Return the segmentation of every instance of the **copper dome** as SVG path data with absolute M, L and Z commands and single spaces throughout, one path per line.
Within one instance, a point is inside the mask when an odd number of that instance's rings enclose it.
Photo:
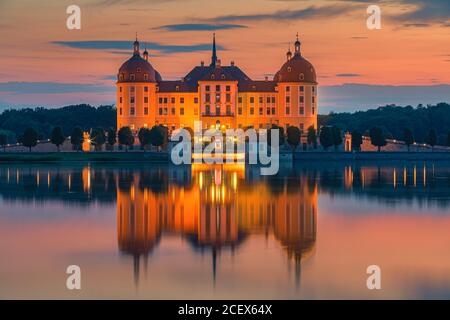
M 297 41 L 295 43 L 295 53 L 291 59 L 288 55 L 288 60 L 280 69 L 275 75 L 273 80 L 276 82 L 303 82 L 316 83 L 316 74 L 315 70 L 313 66 L 309 61 L 302 57 L 300 50 L 300 46 L 301 44 L 297 37 Z
M 157 82 L 157 73 L 148 61 L 147 61 L 137 54 L 134 54 L 130 59 L 123 63 L 119 70 L 118 78 L 118 82 Z

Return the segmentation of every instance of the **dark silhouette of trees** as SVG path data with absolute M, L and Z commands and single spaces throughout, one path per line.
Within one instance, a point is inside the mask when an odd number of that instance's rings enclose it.
M 387 143 L 383 132 L 381 128 L 377 127 L 372 127 L 374 128 L 371 128 L 369 133 L 371 141 L 371 144 L 377 147 L 379 152 L 381 151 L 381 147 L 386 146 Z
M 362 134 L 361 132 L 357 130 L 353 130 L 351 134 L 352 136 L 352 150 L 359 151 L 361 150 L 361 146 L 363 142 Z
M 57 126 L 52 129 L 51 136 L 50 140 L 52 144 L 54 144 L 57 148 L 58 153 L 60 151 L 60 147 L 64 142 L 66 139 L 66 138 L 61 127 Z
M 84 140 L 83 134 L 83 130 L 79 127 L 76 127 L 72 130 L 70 138 L 73 149 L 78 151 L 81 150 L 82 144 Z
M 104 131 L 103 128 L 100 127 L 93 129 L 91 135 L 91 142 L 92 140 L 95 146 L 95 150 L 98 151 L 102 149 L 102 147 L 106 142 L 106 136 Z
M 138 138 L 140 142 L 142 149 L 145 149 L 145 147 L 151 144 L 151 130 L 147 128 L 141 128 L 138 133 Z
M 4 153 L 6 150 L 6 146 L 8 143 L 7 135 L 3 133 L 0 133 L 0 145 L 3 149 Z
M 149 139 L 151 144 L 159 149 L 159 147 L 163 146 L 165 142 L 165 131 L 163 127 L 163 126 L 158 125 L 152 127 L 149 133 Z
M 317 149 L 317 133 L 314 127 L 315 126 L 309 126 L 307 130 L 307 144 L 309 145 L 313 145 L 314 149 Z
M 133 146 L 134 142 L 135 139 L 132 130 L 129 128 L 131 127 L 122 127 L 118 132 L 118 140 L 120 145 L 125 145 L 127 151 L 130 146 Z
M 320 143 L 324 149 L 324 150 L 328 150 L 328 148 L 334 145 L 333 132 L 331 127 L 327 126 L 321 126 L 319 137 Z
M 113 150 L 114 146 L 116 143 L 117 142 L 116 131 L 113 127 L 110 127 L 107 132 L 107 144 L 111 151 Z
M 30 152 L 31 152 L 31 148 L 36 146 L 37 144 L 38 138 L 38 134 L 36 130 L 32 128 L 26 128 L 23 135 L 21 139 L 23 146 L 28 147 Z
M 331 130 L 332 132 L 333 142 L 334 148 L 335 146 L 335 151 L 337 151 L 339 145 L 341 145 L 343 141 L 342 136 L 342 134 L 340 128 L 336 126 L 332 126 Z
M 403 140 L 406 146 L 407 146 L 408 152 L 410 151 L 410 147 L 414 142 L 414 138 L 412 130 L 408 128 L 405 128 L 404 131 Z
M 437 143 L 437 134 L 435 129 L 430 129 L 427 136 L 426 141 L 426 143 L 432 147 L 432 152 L 434 149 L 434 147 Z
M 292 151 L 294 151 L 300 143 L 301 136 L 301 132 L 299 128 L 294 126 L 289 126 L 287 129 L 287 141 L 291 147 L 292 149 Z

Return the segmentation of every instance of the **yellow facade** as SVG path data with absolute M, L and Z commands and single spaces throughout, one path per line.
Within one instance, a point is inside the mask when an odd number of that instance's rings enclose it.
M 204 129 L 218 125 L 228 128 L 265 128 L 275 124 L 282 127 L 294 126 L 299 127 L 304 133 L 310 125 L 317 129 L 318 98 L 315 71 L 311 64 L 300 55 L 300 44 L 297 39 L 295 56 L 289 53 L 287 61 L 272 80 L 252 80 L 232 62 L 230 66 L 222 66 L 215 53 L 215 40 L 213 46 L 213 55 L 211 64 L 207 67 L 203 63 L 195 68 L 180 81 L 164 81 L 148 61 L 148 53 L 145 51 L 142 59 L 139 50 L 139 43 L 135 41 L 135 51 L 133 57 L 124 64 L 119 71 L 117 86 L 117 128 L 128 126 L 137 132 L 138 128 L 165 125 L 171 130 L 182 127 L 194 128 L 194 121 L 201 121 Z

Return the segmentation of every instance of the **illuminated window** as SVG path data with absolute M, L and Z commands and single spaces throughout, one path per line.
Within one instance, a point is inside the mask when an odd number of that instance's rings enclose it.
M 292 70 L 291 66 L 290 68 L 289 66 L 287 69 L 288 72 L 291 72 Z

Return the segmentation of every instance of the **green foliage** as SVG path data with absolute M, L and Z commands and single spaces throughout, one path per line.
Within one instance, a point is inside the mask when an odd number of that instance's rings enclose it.
M 324 149 L 324 150 L 328 150 L 329 147 L 333 146 L 334 142 L 332 128 L 328 126 L 322 126 L 320 132 L 319 137 L 320 143 Z
M 307 130 L 307 141 L 308 145 L 313 145 L 315 150 L 317 147 L 317 134 L 315 129 L 314 126 L 309 126 Z
M 336 126 L 332 126 L 331 130 L 333 139 L 333 144 L 335 148 L 336 151 L 337 149 L 337 147 L 342 144 L 343 140 L 342 138 L 342 134 L 340 128 Z
M 151 144 L 151 130 L 147 128 L 141 128 L 138 133 L 138 137 L 141 145 L 143 148 L 146 146 Z
M 112 127 L 108 129 L 107 134 L 107 141 L 108 145 L 112 148 L 115 145 L 117 141 L 116 134 L 116 130 Z
M 351 134 L 352 136 L 352 150 L 359 151 L 361 150 L 361 146 L 363 142 L 363 140 L 361 132 L 357 130 L 353 130 Z
M 381 151 L 381 147 L 385 146 L 387 144 L 385 136 L 381 128 L 377 127 L 372 127 L 374 128 L 371 128 L 369 133 L 371 141 L 371 144 L 377 147 L 378 147 L 378 151 Z
M 95 145 L 95 149 L 97 150 L 101 150 L 102 146 L 106 143 L 106 136 L 104 131 L 103 128 L 99 127 L 92 130 L 91 137 L 91 139 Z
M 409 152 L 410 148 L 410 144 L 411 146 L 414 142 L 414 138 L 412 130 L 408 128 L 405 128 L 404 131 L 403 140 L 408 149 Z
M 52 129 L 58 126 L 62 128 L 63 132 L 70 133 L 76 126 L 80 126 L 83 131 L 88 131 L 92 128 L 99 127 L 107 128 L 116 126 L 116 108 L 109 106 L 91 107 L 93 106 L 82 104 L 84 105 L 76 105 L 52 109 L 39 108 L 33 109 L 28 108 L 16 110 L 6 110 L 0 114 L 0 129 L 7 130 L 14 132 L 17 137 L 22 134 L 26 128 L 31 127 L 35 129 L 43 139 L 50 138 Z
M 23 135 L 21 139 L 23 146 L 28 147 L 30 152 L 31 152 L 31 148 L 36 146 L 37 145 L 38 135 L 37 131 L 35 129 L 31 128 L 26 128 Z
M 8 143 L 7 135 L 3 133 L 0 133 L 0 146 L 3 147 L 4 151 L 5 151 L 6 146 Z
M 352 113 L 335 113 L 328 115 L 319 115 L 319 125 L 338 125 L 342 130 L 351 132 L 357 130 L 362 133 L 368 132 L 372 127 L 376 126 L 382 129 L 386 136 L 392 136 L 393 139 L 402 140 L 404 135 L 403 128 L 410 128 L 414 133 L 415 141 L 422 143 L 426 142 L 426 138 L 430 128 L 436 128 L 437 137 L 440 138 L 439 143 L 445 144 L 447 134 L 450 130 L 450 104 L 446 103 L 438 103 L 437 105 L 413 108 L 412 106 L 403 107 L 391 105 L 365 111 L 359 111 Z
M 159 125 L 157 126 L 153 126 L 149 133 L 149 137 L 150 143 L 154 146 L 158 147 L 162 146 L 165 142 L 166 132 L 165 127 Z
M 81 150 L 81 147 L 84 140 L 83 135 L 83 130 L 79 127 L 74 127 L 71 133 L 71 143 L 73 147 L 74 150 Z
M 437 143 L 437 134 L 435 129 L 430 129 L 427 136 L 426 141 L 426 143 L 432 147 L 434 147 Z
M 301 132 L 299 128 L 294 126 L 289 126 L 287 129 L 287 141 L 294 151 L 298 145 L 299 145 L 301 137 Z
M 118 140 L 120 145 L 125 145 L 126 147 L 126 151 L 128 151 L 128 147 L 133 146 L 134 142 L 135 139 L 131 129 L 129 128 L 131 127 L 122 127 L 118 132 Z
M 64 134 L 61 127 L 57 126 L 52 129 L 50 140 L 51 140 L 51 143 L 57 146 L 58 152 L 60 149 L 60 147 L 64 142 L 66 138 L 64 135 Z

